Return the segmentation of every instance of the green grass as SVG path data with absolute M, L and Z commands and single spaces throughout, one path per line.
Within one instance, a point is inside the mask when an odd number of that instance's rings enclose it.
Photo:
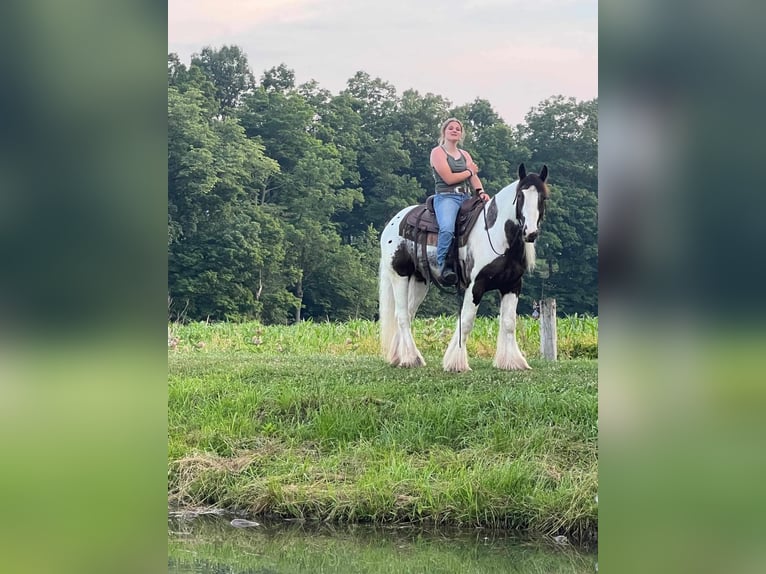
M 544 534 L 567 534 L 574 540 L 586 542 L 595 539 L 597 526 L 597 362 L 588 358 L 547 362 L 536 358 L 534 334 L 519 341 L 534 370 L 523 372 L 504 372 L 491 367 L 497 321 L 479 318 L 468 346 L 473 371 L 461 374 L 443 373 L 440 364 L 453 319 L 416 320 L 415 337 L 429 365 L 411 370 L 392 368 L 377 356 L 377 324 L 361 321 L 338 324 L 304 323 L 290 327 L 265 327 L 257 324 L 171 325 L 172 336 L 180 339 L 175 349 L 169 351 L 169 496 L 171 503 L 189 507 L 218 506 L 249 515 L 269 515 L 341 522 L 418 523 L 509 528 Z M 598 335 L 591 322 L 581 320 L 567 332 L 573 347 Z
M 174 324 L 169 326 L 169 339 L 175 339 L 175 351 L 184 351 L 213 349 L 221 351 L 247 351 L 260 354 L 283 353 L 306 355 L 317 354 L 342 355 L 377 355 L 379 348 L 377 322 L 355 320 L 343 323 L 315 323 L 308 321 L 289 326 L 263 326 L 256 322 L 240 324 L 230 323 L 193 323 L 185 325 Z M 559 359 L 598 358 L 598 318 L 586 316 L 574 315 L 557 319 L 557 347 Z M 414 337 L 421 352 L 439 355 L 443 353 L 456 327 L 456 318 L 441 317 L 414 320 L 413 327 Z M 495 348 L 497 331 L 497 318 L 478 317 L 466 347 L 470 357 L 493 357 Z M 524 315 L 517 318 L 517 340 L 522 351 L 528 359 L 540 357 L 540 345 L 539 322 Z

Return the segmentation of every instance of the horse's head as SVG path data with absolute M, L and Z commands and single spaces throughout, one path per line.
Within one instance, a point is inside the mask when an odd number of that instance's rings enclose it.
M 548 173 L 547 165 L 544 165 L 539 175 L 535 173 L 527 173 L 523 162 L 518 169 L 519 182 L 517 186 L 515 200 L 517 221 L 522 227 L 524 242 L 533 243 L 539 235 L 539 227 L 544 215 L 545 200 L 549 197 L 549 191 L 545 183 Z

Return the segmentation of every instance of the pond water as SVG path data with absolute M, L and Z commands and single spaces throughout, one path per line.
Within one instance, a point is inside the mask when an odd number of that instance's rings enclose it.
M 294 522 L 267 523 L 245 528 L 238 528 L 231 525 L 232 516 L 202 516 L 189 515 L 169 517 L 168 570 L 169 574 L 311 574 L 315 573 L 350 574 L 401 574 L 405 573 L 450 574 L 490 574 L 494 573 L 543 574 L 576 574 L 597 572 L 595 551 L 588 552 L 550 540 L 524 540 L 507 532 L 481 529 L 439 530 L 411 527 L 376 527 L 364 525 L 342 526 Z

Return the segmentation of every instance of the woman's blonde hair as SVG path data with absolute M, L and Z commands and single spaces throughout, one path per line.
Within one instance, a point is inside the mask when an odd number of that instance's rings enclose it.
M 454 117 L 450 117 L 444 121 L 441 125 L 440 130 L 439 140 L 438 141 L 439 145 L 443 145 L 445 142 L 445 132 L 447 127 L 450 123 L 455 122 L 459 124 L 461 128 L 462 134 L 460 138 L 458 143 L 462 145 L 465 137 L 465 129 L 462 122 L 458 119 Z

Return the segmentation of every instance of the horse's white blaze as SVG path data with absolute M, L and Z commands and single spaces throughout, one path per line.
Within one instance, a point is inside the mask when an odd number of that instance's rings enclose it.
M 539 196 L 538 190 L 533 186 L 523 191 L 524 197 L 524 202 L 522 210 L 522 213 L 524 217 L 524 236 L 525 240 L 532 234 L 538 232 L 539 206 L 538 202 Z

